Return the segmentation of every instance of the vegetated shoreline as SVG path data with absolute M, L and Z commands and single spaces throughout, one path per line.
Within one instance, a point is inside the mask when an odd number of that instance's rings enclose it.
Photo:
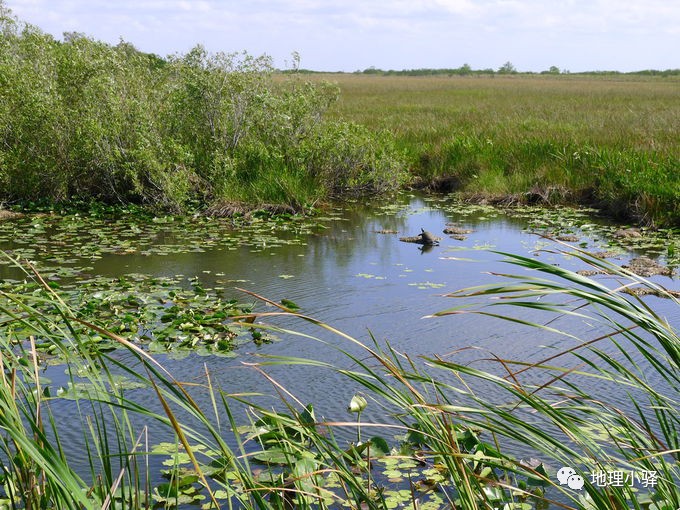
M 79 203 L 75 205 L 69 201 L 14 204 L 9 208 L 0 203 L 0 221 L 7 221 L 28 214 L 84 212 L 116 216 L 134 214 L 152 217 L 161 214 L 204 216 L 214 218 L 231 218 L 235 220 L 249 221 L 256 215 L 286 217 L 297 215 L 314 215 L 330 207 L 332 203 L 343 202 L 348 199 L 356 199 L 355 194 L 345 197 L 337 196 L 311 204 L 301 205 L 297 202 L 287 203 L 245 202 L 237 200 L 219 200 L 209 204 L 181 211 L 160 209 L 152 206 L 135 206 L 135 204 L 107 204 L 95 201 Z M 429 180 L 417 179 L 409 186 L 402 187 L 399 191 L 411 190 L 436 195 L 449 195 L 464 203 L 505 207 L 522 206 L 526 205 L 550 207 L 566 206 L 571 207 L 586 207 L 598 210 L 601 217 L 608 218 L 623 224 L 634 224 L 651 228 L 678 227 L 678 223 L 659 223 L 629 207 L 612 209 L 610 205 L 596 198 L 595 190 L 576 191 L 554 186 L 536 187 L 525 192 L 501 193 L 486 191 L 462 191 L 452 187 L 452 183 L 458 182 L 454 176 L 433 178 Z M 381 195 L 380 200 L 388 200 L 390 195 Z
M 209 53 L 200 45 L 185 54 L 163 58 L 138 51 L 130 43 L 106 44 L 81 34 L 67 34 L 63 42 L 13 18 L 0 3 L 0 73 L 2 88 L 0 106 L 0 202 L 29 206 L 34 203 L 100 202 L 106 204 L 135 204 L 175 213 L 191 212 L 216 203 L 243 204 L 285 204 L 300 211 L 327 197 L 379 193 L 399 187 L 406 173 L 389 133 L 374 132 L 356 123 L 326 119 L 325 112 L 337 98 L 338 88 L 327 83 L 309 83 L 298 78 L 274 81 L 275 71 L 270 58 L 245 54 Z
M 0 207 L 0 221 L 10 221 L 25 215 L 50 213 L 67 214 L 78 212 L 118 216 L 134 214 L 151 217 L 161 214 L 205 216 L 211 218 L 229 218 L 240 221 L 249 221 L 256 216 L 269 217 L 290 217 L 294 215 L 314 215 L 328 208 L 332 202 L 344 202 L 343 197 L 336 197 L 331 201 L 323 201 L 307 206 L 294 205 L 285 203 L 250 203 L 238 201 L 221 200 L 203 207 L 179 212 L 175 210 L 160 210 L 155 207 L 143 206 L 137 207 L 132 204 L 105 204 L 97 202 L 81 203 L 75 206 L 67 201 L 61 202 L 34 204 L 16 204 L 10 209 Z M 450 192 L 447 187 L 448 178 L 439 178 L 429 182 L 419 181 L 401 191 L 410 189 L 428 194 L 444 194 L 452 196 L 464 203 L 504 207 L 510 207 L 527 205 L 551 207 L 563 206 L 592 208 L 598 210 L 601 216 L 626 224 L 632 223 L 653 228 L 664 226 L 650 222 L 648 218 L 609 211 L 605 205 L 589 196 L 577 197 L 568 190 L 551 188 L 530 190 L 526 192 L 501 194 L 488 192 Z M 380 196 L 384 200 L 388 200 L 390 196 Z
M 484 202 L 515 203 L 574 204 L 592 206 L 619 220 L 657 226 L 679 226 L 680 221 L 680 142 L 677 135 L 680 118 L 680 83 L 675 76 L 601 75 L 529 75 L 525 74 L 454 76 L 404 76 L 355 74 L 324 76 L 340 86 L 341 98 L 330 108 L 331 115 L 361 123 L 372 129 L 389 129 L 395 135 L 397 147 L 405 154 L 411 178 L 410 185 L 435 191 L 460 192 L 469 200 L 479 199 Z
M 680 226 L 680 143 L 677 138 L 680 100 L 675 73 L 612 74 L 522 74 L 509 71 L 477 74 L 415 72 L 339 74 L 276 71 L 268 58 L 240 54 L 210 53 L 198 46 L 184 55 L 163 58 L 138 51 L 128 42 L 112 46 L 78 34 L 68 34 L 63 42 L 13 18 L 5 9 L 0 17 L 0 76 L 4 77 L 0 109 L 0 204 L 29 211 L 73 202 L 127 206 L 133 204 L 176 214 L 246 215 L 256 210 L 288 214 L 302 213 L 331 200 L 385 195 L 404 188 L 461 193 L 465 200 L 487 203 L 574 204 L 593 206 L 618 219 L 650 226 Z

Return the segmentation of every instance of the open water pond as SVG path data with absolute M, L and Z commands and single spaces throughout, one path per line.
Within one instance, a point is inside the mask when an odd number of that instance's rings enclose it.
M 352 369 L 352 363 L 333 346 L 364 356 L 360 349 L 344 339 L 298 319 L 286 318 L 270 321 L 280 326 L 318 337 L 323 342 L 297 335 L 265 332 L 254 340 L 247 327 L 237 331 L 237 338 L 218 327 L 235 310 L 275 311 L 237 288 L 246 289 L 279 303 L 283 298 L 297 304 L 302 312 L 368 343 L 374 338 L 412 356 L 439 356 L 465 363 L 488 357 L 488 352 L 522 361 L 537 361 L 572 345 L 575 341 L 515 324 L 469 314 L 425 319 L 427 315 L 462 303 L 443 294 L 500 279 L 489 274 L 525 271 L 502 261 L 503 256 L 491 250 L 533 256 L 568 268 L 583 269 L 583 262 L 550 251 L 569 248 L 538 234 L 557 235 L 590 252 L 609 251 L 610 259 L 621 264 L 643 253 L 673 267 L 680 247 L 672 232 L 658 232 L 622 239 L 613 235 L 619 228 L 595 217 L 593 210 L 518 208 L 506 211 L 485 206 L 468 206 L 450 199 L 404 194 L 385 205 L 352 203 L 329 210 L 321 217 L 280 221 L 256 218 L 235 228 L 230 220 L 198 218 L 106 219 L 91 217 L 31 216 L 0 222 L 0 248 L 16 258 L 30 260 L 55 290 L 76 307 L 86 309 L 86 319 L 104 318 L 104 324 L 151 349 L 179 381 L 205 383 L 205 366 L 210 370 L 213 384 L 230 393 L 258 392 L 273 396 L 274 388 L 250 365 L 271 355 L 322 360 L 336 367 Z M 265 371 L 304 403 L 314 403 L 317 418 L 341 421 L 354 420 L 346 409 L 357 387 L 336 371 L 300 365 L 267 366 Z M 3 290 L 31 291 L 24 274 L 7 260 L 0 267 Z M 655 297 L 643 298 L 675 326 L 680 326 L 677 303 Z M 423 228 L 442 238 L 439 245 L 430 247 L 398 240 L 403 236 L 416 236 Z M 592 324 L 572 320 L 568 330 L 586 340 L 599 334 Z M 44 374 L 55 388 L 68 384 L 62 366 L 52 365 Z M 50 406 L 57 419 L 68 419 L 73 402 L 57 399 Z M 61 437 L 64 448 L 82 443 L 82 431 L 67 429 Z M 367 406 L 362 421 L 385 421 L 385 411 L 375 405 Z M 151 408 L 160 408 L 153 393 L 133 395 Z M 650 279 L 677 290 L 677 283 L 670 276 L 655 276 Z M 169 439 L 151 423 L 151 443 Z M 549 318 L 526 310 L 520 317 L 545 323 Z M 196 398 L 209 408 L 208 394 L 197 391 Z M 608 392 L 608 399 L 625 401 L 625 395 Z M 277 399 L 262 397 L 264 405 L 274 405 Z M 448 226 L 456 231 L 453 237 L 442 232 Z M 608 276 L 594 276 L 606 282 Z

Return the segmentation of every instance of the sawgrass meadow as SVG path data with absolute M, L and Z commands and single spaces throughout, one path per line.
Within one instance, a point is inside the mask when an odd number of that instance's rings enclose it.
M 337 83 L 341 90 L 340 99 L 332 107 L 331 114 L 379 130 L 391 131 L 407 160 L 412 182 L 446 191 L 459 190 L 476 199 L 552 203 L 573 202 L 599 206 L 614 216 L 646 223 L 677 224 L 680 218 L 680 78 L 676 76 L 656 76 L 609 74 L 562 74 L 558 75 L 512 74 L 401 76 L 373 74 L 334 74 L 315 77 Z

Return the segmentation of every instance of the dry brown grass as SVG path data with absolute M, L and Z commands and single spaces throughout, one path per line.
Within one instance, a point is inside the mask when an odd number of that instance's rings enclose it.
M 15 212 L 3 209 L 0 209 L 0 221 L 5 220 L 11 219 L 22 216 L 22 214 L 17 212 Z

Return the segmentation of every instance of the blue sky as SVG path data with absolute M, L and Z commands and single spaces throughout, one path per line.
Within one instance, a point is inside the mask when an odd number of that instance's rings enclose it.
M 588 70 L 632 70 L 680 68 L 680 0 L 163 0 L 3 0 L 20 20 L 31 23 L 58 37 L 65 31 L 77 31 L 114 44 L 122 38 L 142 50 L 163 55 L 185 52 L 198 43 L 213 51 L 247 51 L 253 55 L 269 54 L 277 67 L 287 67 L 295 50 L 300 53 L 302 67 L 326 71 L 352 71 L 373 66 L 383 69 L 394 69 L 458 67 L 466 63 L 476 69 L 497 68 L 509 60 L 520 71 L 542 71 L 554 66 L 574 72 Z

